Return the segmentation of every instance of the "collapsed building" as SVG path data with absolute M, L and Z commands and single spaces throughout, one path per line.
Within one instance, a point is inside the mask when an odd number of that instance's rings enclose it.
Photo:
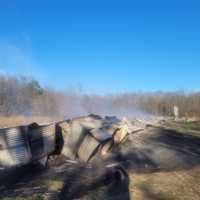
M 49 156 L 62 154 L 67 158 L 71 160 L 77 160 L 81 162 L 91 162 L 97 155 L 103 158 L 111 151 L 114 146 L 119 145 L 125 140 L 128 134 L 142 130 L 145 128 L 146 124 L 136 121 L 132 122 L 124 118 L 122 120 L 115 117 L 102 117 L 95 115 L 88 115 L 90 116 L 81 117 L 45 125 L 39 125 L 35 123 L 26 126 L 22 126 L 11 128 L 6 128 L 0 129 L 0 166 L 7 167 L 12 167 L 24 165 L 33 162 L 43 162 L 44 165 L 47 161 Z

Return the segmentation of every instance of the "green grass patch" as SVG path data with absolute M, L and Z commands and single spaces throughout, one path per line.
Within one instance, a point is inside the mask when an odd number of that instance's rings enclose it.
M 183 128 L 187 130 L 198 131 L 200 132 L 200 122 L 180 122 L 179 125 Z

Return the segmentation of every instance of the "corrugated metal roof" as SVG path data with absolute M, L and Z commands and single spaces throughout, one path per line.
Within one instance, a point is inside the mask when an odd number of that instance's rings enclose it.
M 30 162 L 31 158 L 30 150 L 28 144 L 27 131 L 27 127 L 23 126 L 19 127 L 9 128 L 0 129 L 0 164 L 4 166 L 14 166 L 24 164 L 28 164 L 26 163 Z
M 94 138 L 98 140 L 100 142 L 102 142 L 109 139 L 113 139 L 111 138 L 113 137 L 104 130 L 102 129 L 93 129 L 91 130 L 90 131 L 90 132 Z

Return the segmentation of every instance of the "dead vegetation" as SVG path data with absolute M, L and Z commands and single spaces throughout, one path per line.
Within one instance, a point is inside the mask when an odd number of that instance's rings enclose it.
M 125 93 L 117 95 L 107 95 L 103 96 L 97 95 L 87 95 L 83 93 L 83 91 L 78 90 L 58 91 L 48 88 L 43 88 L 37 80 L 32 79 L 25 77 L 11 77 L 0 75 L 0 116 L 17 116 L 21 115 L 26 116 L 47 116 L 52 119 L 56 120 L 66 118 L 70 118 L 88 114 L 91 113 L 95 113 L 103 115 L 108 115 L 125 116 L 134 117 L 138 116 L 147 117 L 151 115 L 156 116 L 174 116 L 174 106 L 176 105 L 179 109 L 179 113 L 180 117 L 191 118 L 200 118 L 200 93 L 168 92 L 137 93 Z
M 3 127 L 11 127 L 23 125 L 27 125 L 33 123 L 33 122 L 40 123 L 47 123 L 51 122 L 51 119 L 48 117 L 30 116 L 32 117 L 22 116 L 9 116 L 11 117 L 0 116 L 0 125 L 1 129 Z
M 130 180 L 133 180 L 131 189 L 132 193 L 131 193 L 134 200 L 148 199 L 149 200 L 168 200 L 172 199 L 177 200 L 190 200 L 188 199 L 198 200 L 200 196 L 200 178 L 198 174 L 200 173 L 200 167 L 190 169 L 186 170 L 176 170 L 169 172 L 160 172 L 145 174 L 131 174 L 131 176 Z
M 200 122 L 199 120 L 191 121 L 192 122 L 188 121 L 179 120 L 181 121 L 174 121 L 170 120 L 163 123 L 163 126 L 177 130 L 178 132 L 184 134 L 191 135 L 195 136 L 200 137 Z

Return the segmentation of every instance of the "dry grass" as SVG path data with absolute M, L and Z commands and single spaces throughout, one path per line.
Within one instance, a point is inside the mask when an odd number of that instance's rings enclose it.
M 131 174 L 130 177 L 130 191 L 131 199 L 138 200 L 173 200 L 199 200 L 200 198 L 200 167 L 198 167 L 193 169 L 181 171 L 166 172 L 162 172 L 147 174 Z
M 161 172 L 145 174 L 130 174 L 130 190 L 129 188 L 131 199 L 138 200 L 196 200 L 200 200 L 200 166 L 196 166 L 198 167 L 177 171 L 176 170 L 169 172 Z M 168 127 L 172 128 L 178 131 L 183 134 L 187 135 L 191 135 L 200 137 L 200 122 L 173 122 L 168 124 Z
M 45 180 L 41 183 L 44 185 L 48 188 L 48 191 L 54 191 L 55 192 L 62 189 L 64 186 L 64 182 L 61 180 L 54 180 L 48 179 L 50 180 Z
M 170 128 L 174 129 L 183 134 L 186 134 L 195 136 L 200 137 L 200 121 L 191 122 L 187 122 L 181 121 L 177 122 L 173 121 L 169 121 L 168 123 L 167 121 L 165 125 Z
M 26 125 L 34 122 L 39 123 L 46 123 L 51 122 L 51 119 L 48 117 L 31 117 L 19 116 L 5 117 L 1 116 L 0 119 L 0 127 L 11 127 L 21 125 Z

